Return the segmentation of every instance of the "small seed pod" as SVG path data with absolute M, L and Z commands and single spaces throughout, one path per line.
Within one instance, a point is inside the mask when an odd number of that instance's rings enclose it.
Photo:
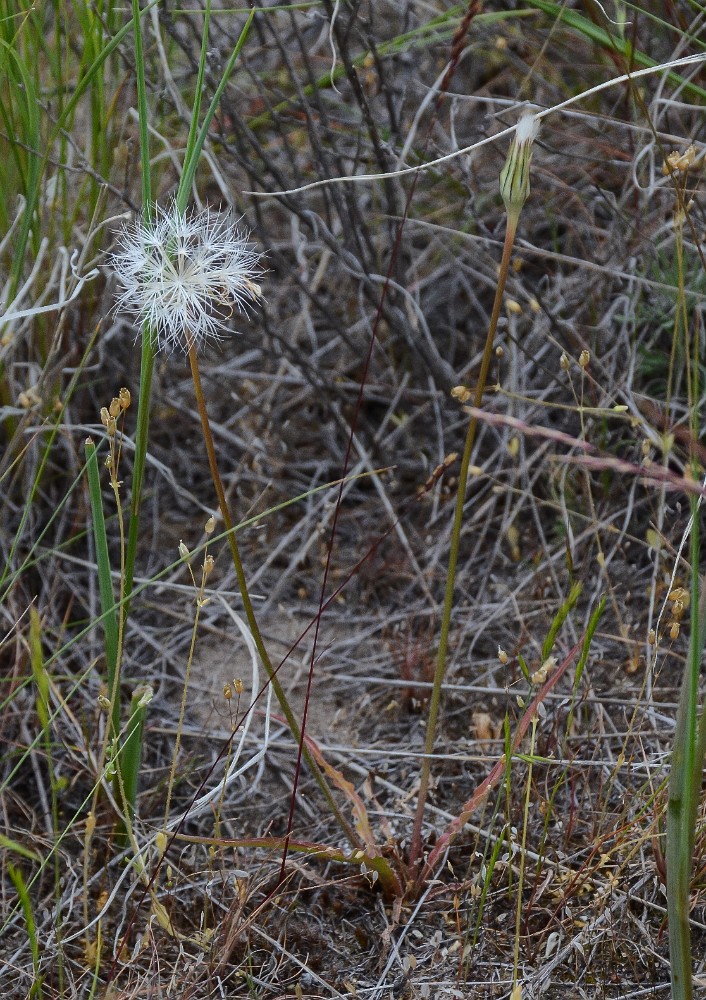
M 130 392 L 127 388 L 123 387 L 119 390 L 118 396 L 122 409 L 125 410 L 130 407 L 131 401 L 131 396 Z
M 122 409 L 121 404 L 119 398 L 114 397 L 109 405 L 109 413 L 111 417 L 116 418 L 118 417 Z

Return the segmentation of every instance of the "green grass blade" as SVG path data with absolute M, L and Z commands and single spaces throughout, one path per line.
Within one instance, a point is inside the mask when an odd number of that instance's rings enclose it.
M 29 991 L 28 996 L 42 998 L 42 977 L 40 973 L 40 953 L 36 927 L 31 902 L 25 881 L 20 870 L 15 868 L 12 864 L 8 864 L 7 869 L 18 895 L 25 921 L 32 959 L 33 977 L 33 984 Z
M 668 890 L 667 898 L 672 994 L 673 1000 L 690 1000 L 693 996 L 691 940 L 689 921 L 690 884 L 693 856 L 696 814 L 701 792 L 703 748 L 703 721 L 698 725 L 700 665 L 706 631 L 704 624 L 704 603 L 706 592 L 700 595 L 699 560 L 699 503 L 692 499 L 691 553 L 691 596 L 692 616 L 689 652 L 680 693 L 670 771 L 667 814 L 666 859 Z
M 130 822 L 135 812 L 142 754 L 144 727 L 148 703 L 152 696 L 152 688 L 146 685 L 136 687 L 131 700 L 130 717 L 127 728 L 127 733 L 121 750 L 120 763 L 120 772 L 125 803 Z
M 206 112 L 204 120 L 194 142 L 193 149 L 188 149 L 176 199 L 177 205 L 183 212 L 188 202 L 189 194 L 205 142 L 222 95 L 235 66 L 238 57 L 246 40 L 255 15 L 254 9 L 249 15 L 224 70 L 220 81 Z
M 577 582 L 572 585 L 569 595 L 557 612 L 553 620 L 543 644 L 541 657 L 542 663 L 547 659 L 551 652 L 555 642 L 557 635 L 570 612 L 575 605 L 581 592 L 582 586 Z
M 658 66 L 658 61 L 639 50 L 633 48 L 632 44 L 598 26 L 574 10 L 567 9 L 564 5 L 552 3 L 547 0 L 531 0 L 531 6 L 544 12 L 608 51 L 620 54 L 626 61 L 629 66 L 638 66 L 644 68 Z M 677 73 L 670 70 L 666 75 L 671 84 L 694 97 L 706 100 L 706 90 L 687 80 Z

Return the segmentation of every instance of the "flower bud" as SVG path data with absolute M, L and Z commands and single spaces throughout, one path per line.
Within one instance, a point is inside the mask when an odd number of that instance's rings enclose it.
M 500 174 L 500 191 L 508 214 L 516 220 L 530 192 L 529 170 L 534 143 L 539 127 L 539 120 L 531 113 L 523 116 L 517 125 L 506 162 Z

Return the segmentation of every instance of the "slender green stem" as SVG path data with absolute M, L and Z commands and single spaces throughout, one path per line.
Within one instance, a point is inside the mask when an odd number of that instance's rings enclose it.
M 431 773 L 431 756 L 434 750 L 435 737 L 441 698 L 441 691 L 445 671 L 456 578 L 456 573 L 470 460 L 477 430 L 477 418 L 473 415 L 469 421 L 460 471 L 451 539 L 442 622 L 426 730 L 425 753 L 420 773 L 420 782 L 410 850 L 410 861 L 413 865 L 420 859 L 422 847 L 422 826 Z M 518 219 L 514 213 L 508 215 L 505 239 L 496 293 L 474 398 L 474 408 L 481 406 L 489 372 L 494 342 Z
M 228 533 L 228 541 L 247 620 L 259 655 L 294 739 L 303 746 L 303 755 L 333 814 L 352 846 L 361 848 L 362 842 L 341 812 L 321 771 L 305 743 L 302 743 L 301 730 L 269 657 L 256 618 L 249 593 L 232 518 L 218 467 L 212 433 L 203 393 L 196 349 L 192 346 L 189 351 L 189 357 L 195 394 L 212 478 L 223 520 Z

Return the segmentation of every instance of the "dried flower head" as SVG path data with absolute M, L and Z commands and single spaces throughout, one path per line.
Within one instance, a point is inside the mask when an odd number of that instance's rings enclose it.
M 118 248 L 109 261 L 122 287 L 115 308 L 132 313 L 150 336 L 158 350 L 180 348 L 187 351 L 209 339 L 220 339 L 236 309 L 243 313 L 261 297 L 261 290 L 255 279 L 262 273 L 257 252 L 248 247 L 247 234 L 240 231 L 231 216 L 214 213 L 207 209 L 200 212 L 182 213 L 173 202 L 166 210 L 155 205 L 153 221 L 138 221 L 124 228 L 118 238 Z

